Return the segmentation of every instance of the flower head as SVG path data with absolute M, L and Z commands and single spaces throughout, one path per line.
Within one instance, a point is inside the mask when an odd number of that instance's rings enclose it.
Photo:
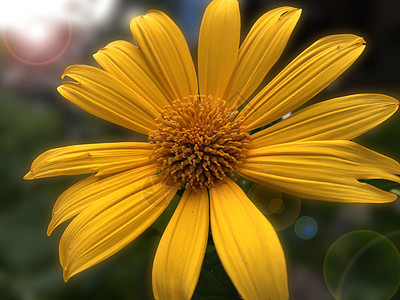
M 349 67 L 363 51 L 366 42 L 360 37 L 348 34 L 331 35 L 320 39 L 305 50 L 253 97 L 251 97 L 281 54 L 302 12 L 293 7 L 281 7 L 266 13 L 258 19 L 240 46 L 240 18 L 237 0 L 213 0 L 206 9 L 200 30 L 197 75 L 188 47 L 181 32 L 169 17 L 160 11 L 152 11 L 131 21 L 131 30 L 138 47 L 126 41 L 112 42 L 93 56 L 103 69 L 81 65 L 68 67 L 64 74 L 75 81 L 64 81 L 58 90 L 65 98 L 98 117 L 138 132 L 149 134 L 149 143 L 129 142 L 80 145 L 53 149 L 42 154 L 34 161 L 26 179 L 54 176 L 95 173 L 65 191 L 56 202 L 48 231 L 48 235 L 61 223 L 72 218 L 60 241 L 60 258 L 65 280 L 107 258 L 136 238 L 159 217 L 179 189 L 186 189 L 160 241 L 153 265 L 153 290 L 156 299 L 190 299 L 196 286 L 206 248 L 210 223 L 213 240 L 221 262 L 239 293 L 246 299 L 288 299 L 286 265 L 283 251 L 273 227 L 232 179 L 234 172 L 254 181 L 293 195 L 310 199 L 341 202 L 385 203 L 397 199 L 395 195 L 358 180 L 379 178 L 399 182 L 400 165 L 393 160 L 349 141 L 382 122 L 397 110 L 398 101 L 388 96 L 377 94 L 357 94 L 324 101 L 307 107 L 268 127 L 264 126 L 295 110 L 323 89 Z
M 226 103 L 218 98 L 216 100 L 211 97 L 201 99 L 197 96 L 183 101 L 177 101 L 160 114 L 158 129 L 150 134 L 151 141 L 155 144 L 152 155 L 160 164 L 160 169 L 168 182 L 172 185 L 176 183 L 195 189 L 208 187 L 209 188 L 228 177 L 234 176 L 233 171 L 237 171 L 237 165 L 245 156 L 249 142 L 250 136 L 243 125 L 243 116 L 238 116 L 234 106 L 229 107 Z

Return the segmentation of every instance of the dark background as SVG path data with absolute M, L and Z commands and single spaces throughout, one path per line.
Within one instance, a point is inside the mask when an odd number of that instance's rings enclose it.
M 148 9 L 159 9 L 169 14 L 184 32 L 195 58 L 198 32 L 203 11 L 209 1 L 196 0 L 186 1 L 119 1 L 106 21 L 95 24 L 89 28 L 72 22 L 72 42 L 63 55 L 52 63 L 36 66 L 23 63 L 11 55 L 4 43 L 0 42 L 0 271 L 0 299 L 152 299 L 151 286 L 151 266 L 157 244 L 167 216 L 130 245 L 108 260 L 74 277 L 67 284 L 62 281 L 62 270 L 58 263 L 58 242 L 63 229 L 59 229 L 49 238 L 45 235 L 53 203 L 63 191 L 81 177 L 52 178 L 29 182 L 22 180 L 32 161 L 38 154 L 50 148 L 79 143 L 143 140 L 147 137 L 129 131 L 90 115 L 62 99 L 55 90 L 61 82 L 61 74 L 68 65 L 79 63 L 95 65 L 91 56 L 101 47 L 116 39 L 132 40 L 129 28 L 129 12 L 133 17 L 142 14 Z M 335 204 L 304 200 L 300 207 L 288 202 L 285 209 L 298 210 L 287 228 L 278 232 L 287 257 L 291 299 L 333 299 L 324 280 L 324 273 L 329 285 L 341 286 L 343 294 L 336 296 L 342 299 L 400 299 L 396 294 L 399 282 L 400 259 L 398 252 L 400 245 L 400 205 L 397 201 L 391 204 L 375 205 Z M 266 78 L 266 82 L 276 74 L 298 54 L 318 38 L 335 33 L 352 33 L 363 36 L 367 43 L 366 50 L 350 69 L 309 103 L 355 93 L 372 92 L 388 94 L 400 100 L 400 16 L 400 1 L 316 1 L 240 1 L 243 38 L 257 18 L 270 9 L 285 5 L 303 8 L 302 16 L 282 57 Z M 239 299 L 211 246 L 205 258 L 204 265 L 194 299 Z M 377 128 L 358 138 L 357 142 L 400 161 L 400 116 L 397 112 L 393 117 Z M 254 192 L 258 187 L 248 182 L 240 182 L 250 197 L 264 197 Z M 384 189 L 400 193 L 400 186 L 387 182 L 373 182 Z M 61 46 L 68 35 L 66 23 L 60 22 L 58 36 Z M 15 42 L 16 51 L 35 61 L 35 57 L 21 50 L 36 50 Z M 285 216 L 280 212 L 268 217 L 279 223 Z M 303 224 L 296 218 L 304 216 L 315 221 Z M 4 27 L 9 43 L 14 42 L 11 34 Z M 266 190 L 264 201 L 268 202 L 269 196 Z M 337 266 L 328 264 L 333 259 Z

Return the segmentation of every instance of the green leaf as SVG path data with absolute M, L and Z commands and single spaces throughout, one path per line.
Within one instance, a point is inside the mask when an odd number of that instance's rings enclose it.
M 176 194 L 168 206 L 165 210 L 155 222 L 153 223 L 152 228 L 156 230 L 160 233 L 162 234 L 167 226 L 181 198 L 180 194 Z
M 217 253 L 215 251 L 206 253 L 201 272 L 200 276 L 199 281 L 194 294 L 192 300 L 228 300 L 241 299 L 236 290 L 225 271 L 218 257 Z

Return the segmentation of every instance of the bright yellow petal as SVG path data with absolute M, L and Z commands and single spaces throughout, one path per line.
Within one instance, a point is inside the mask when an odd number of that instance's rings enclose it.
M 251 135 L 250 147 L 255 148 L 296 141 L 323 140 L 329 140 L 333 139 L 340 140 L 352 139 L 378 125 L 397 111 L 399 102 L 395 99 L 388 96 L 377 94 L 357 94 L 333 99 L 318 103 L 301 110 L 288 118 L 272 126 Z
M 395 201 L 397 195 L 376 188 L 366 183 L 360 183 L 358 179 L 382 179 L 400 182 L 400 178 L 394 174 L 400 174 L 400 165 L 395 161 L 378 153 L 363 147 L 351 141 L 334 140 L 330 141 L 309 141 L 281 144 L 249 150 L 247 154 L 248 156 L 239 167 L 238 173 L 251 180 L 299 197 L 318 200 L 341 202 L 380 203 Z
M 133 240 L 145 230 L 157 219 L 167 206 L 175 194 L 177 189 L 165 185 L 161 180 L 161 176 L 158 175 L 143 179 L 113 192 L 95 202 L 89 207 L 83 211 L 69 224 L 61 238 L 59 250 L 60 258 L 60 262 L 64 270 L 64 279 L 67 280 L 72 276 L 100 262 L 114 254 Z
M 145 16 L 136 17 L 132 20 L 130 25 L 131 31 L 139 47 L 142 51 L 151 68 L 161 84 L 164 90 L 168 93 L 170 100 L 181 99 L 190 95 L 196 95 L 198 91 L 196 74 L 192 58 L 187 44 L 183 35 L 175 23 L 166 15 L 160 11 L 153 10 L 148 12 Z
M 81 65 L 74 65 L 67 68 L 62 77 L 67 76 L 77 81 L 65 81 L 57 89 L 62 96 L 73 103 L 92 114 L 103 119 L 132 130 L 146 134 L 157 127 L 154 119 L 158 116 L 157 110 L 148 102 L 128 86 L 113 76 L 103 70 L 91 66 Z
M 237 62 L 223 99 L 232 104 L 240 105 L 251 95 L 263 80 L 269 71 L 279 58 L 283 51 L 296 24 L 301 14 L 301 10 L 290 7 L 282 7 L 267 12 L 256 21 L 239 50 Z
M 267 124 L 275 120 L 292 111 L 307 101 L 322 90 L 341 74 L 355 61 L 365 48 L 365 41 L 360 37 L 348 34 L 333 35 L 322 38 L 316 42 L 304 51 L 296 58 L 248 103 L 241 112 L 246 119 L 247 126 L 248 130 L 254 129 Z
M 57 226 L 69 219 L 76 216 L 89 206 L 110 194 L 143 178 L 156 174 L 158 170 L 158 167 L 156 163 L 144 166 L 116 174 L 101 176 L 92 176 L 80 181 L 65 191 L 57 200 L 53 208 L 51 220 L 48 227 L 47 233 L 49 236 Z
M 191 299 L 198 281 L 207 244 L 209 228 L 209 206 L 208 193 L 206 189 L 195 191 L 187 189 L 184 193 L 177 208 L 164 233 L 158 247 L 153 266 L 153 288 L 155 299 L 161 299 L 187 300 Z
M 200 94 L 206 96 L 210 95 L 214 97 L 223 97 L 236 63 L 240 39 L 240 17 L 239 6 L 237 0 L 215 0 L 210 3 L 205 12 L 200 30 L 198 56 L 198 67 Z
M 52 149 L 45 152 L 36 158 L 32 164 L 30 172 L 25 175 L 24 179 L 33 179 L 63 175 L 72 175 L 92 173 L 97 172 L 97 175 L 103 175 L 118 172 L 153 163 L 150 157 L 152 149 L 152 145 L 148 143 L 132 142 L 123 142 L 119 143 L 107 143 L 76 145 Z
M 93 56 L 103 69 L 112 75 L 116 78 L 130 87 L 140 95 L 144 99 L 151 104 L 159 111 L 171 103 L 165 91 L 160 90 L 160 85 L 147 63 L 142 52 L 137 47 L 130 43 L 125 41 L 116 41 L 109 44 L 105 47 L 101 49 L 95 54 Z
M 213 239 L 219 257 L 227 273 L 238 291 L 244 299 L 288 299 L 287 274 L 284 254 L 278 238 L 275 231 L 270 223 L 254 205 L 242 190 L 235 183 L 228 179 L 227 182 L 210 189 L 210 219 Z

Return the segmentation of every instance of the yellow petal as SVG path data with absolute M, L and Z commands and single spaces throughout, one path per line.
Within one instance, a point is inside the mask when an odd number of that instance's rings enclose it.
M 360 37 L 348 34 L 326 36 L 313 44 L 299 55 L 247 104 L 244 108 L 241 113 L 245 116 L 248 130 L 254 129 L 267 124 L 275 120 L 292 111 L 307 101 L 323 89 L 346 70 L 358 57 L 365 48 L 365 41 Z
M 227 273 L 238 291 L 244 299 L 288 299 L 287 274 L 284 254 L 278 238 L 275 231 L 270 223 L 254 205 L 240 188 L 228 178 L 227 182 L 210 189 L 210 220 L 213 239 L 219 257 Z
M 135 131 L 147 134 L 150 131 L 156 128 L 156 123 L 154 120 L 158 115 L 157 110 L 137 93 L 128 86 L 108 73 L 100 69 L 94 67 L 83 65 L 74 65 L 67 68 L 62 77 L 67 76 L 77 81 L 65 81 L 57 89 L 62 96 L 73 103 L 92 114 L 103 119 Z
M 380 203 L 393 201 L 398 197 L 391 193 L 383 191 L 368 184 L 359 182 L 358 179 L 382 179 L 400 182 L 400 178 L 394 174 L 400 174 L 400 165 L 395 161 L 378 153 L 363 147 L 351 141 L 334 140 L 330 141 L 314 141 L 294 142 L 248 150 L 248 156 L 239 167 L 238 173 L 251 180 L 299 197 L 318 200 L 341 202 Z
M 282 7 L 267 12 L 256 21 L 239 50 L 237 62 L 223 99 L 232 104 L 240 105 L 252 94 L 262 81 L 272 67 L 280 57 L 301 14 L 301 10 L 290 7 Z
M 97 175 L 103 175 L 131 169 L 134 167 L 150 164 L 154 161 L 149 158 L 152 150 L 152 145 L 148 143 L 132 142 L 122 142 L 120 143 L 105 143 L 77 145 L 52 149 L 45 152 L 36 158 L 32 164 L 30 172 L 25 175 L 24 179 L 33 179 L 63 175 L 72 175 L 92 173 L 97 172 Z
M 171 104 L 165 91 L 160 90 L 160 85 L 147 63 L 142 52 L 137 47 L 130 43 L 125 41 L 115 41 L 103 48 L 93 55 L 96 60 L 102 68 L 116 78 L 130 87 L 159 111 L 165 106 Z
M 178 188 L 173 188 L 165 185 L 161 180 L 161 176 L 158 175 L 143 179 L 115 191 L 100 199 L 79 214 L 69 225 L 62 236 L 59 249 L 60 259 L 60 263 L 64 270 L 64 279 L 67 280 L 72 276 L 100 262 L 114 254 L 133 240 L 151 225 L 159 216 L 170 202 Z
M 209 228 L 209 206 L 208 193 L 206 189 L 195 191 L 187 189 L 184 193 L 177 208 L 164 233 L 158 247 L 153 266 L 153 288 L 155 299 L 161 299 L 188 300 L 192 298 L 199 277 L 204 256 L 207 244 Z
M 141 179 L 157 173 L 158 169 L 157 164 L 154 164 L 143 166 L 119 173 L 110 175 L 100 176 L 92 176 L 80 181 L 65 191 L 57 200 L 53 208 L 51 220 L 48 227 L 47 233 L 49 236 L 56 227 L 65 221 L 77 215 L 95 202 L 111 193 L 131 184 Z
M 181 99 L 190 95 L 195 95 L 198 93 L 196 73 L 191 55 L 183 34 L 172 20 L 166 15 L 159 11 L 149 11 L 146 15 L 132 19 L 130 26 L 133 35 L 139 47 L 142 51 L 152 70 L 171 100 Z
M 206 96 L 210 95 L 214 97 L 223 97 L 229 80 L 231 76 L 235 66 L 237 58 L 240 39 L 240 17 L 239 6 L 237 0 L 215 0 L 210 3 L 205 12 L 200 29 L 198 56 L 198 67 L 200 94 Z
M 329 140 L 333 139 L 340 140 L 352 139 L 356 137 L 381 123 L 391 116 L 398 108 L 398 101 L 391 97 L 378 94 L 358 94 L 332 99 L 315 104 L 303 109 L 284 120 L 252 135 L 250 146 L 252 148 L 258 148 L 271 145 L 296 141 L 321 140 Z

